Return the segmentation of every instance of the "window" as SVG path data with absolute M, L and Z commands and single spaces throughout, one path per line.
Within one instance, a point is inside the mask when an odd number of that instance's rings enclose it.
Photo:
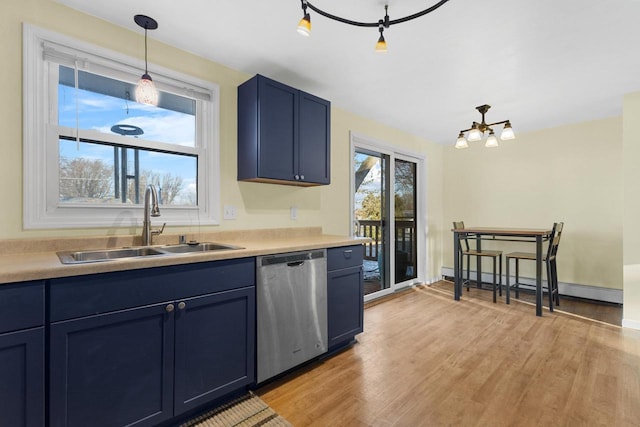
M 138 226 L 141 222 L 145 187 L 150 184 L 155 185 L 160 198 L 161 217 L 157 220 L 171 225 L 216 224 L 219 204 L 218 89 L 216 85 L 151 65 L 152 75 L 160 94 L 157 107 L 136 103 L 132 96 L 142 68 L 130 66 L 142 63 L 138 60 L 25 24 L 24 37 L 24 125 L 24 228 L 121 227 Z

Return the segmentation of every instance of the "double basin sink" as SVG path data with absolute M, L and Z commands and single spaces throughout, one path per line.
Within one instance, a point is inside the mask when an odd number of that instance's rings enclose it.
M 197 242 L 193 243 L 189 243 L 159 246 L 150 246 L 119 248 L 115 249 L 74 251 L 65 251 L 56 253 L 63 264 L 73 264 L 97 262 L 159 256 L 179 255 L 239 249 L 244 249 L 241 247 L 232 245 L 210 242 Z

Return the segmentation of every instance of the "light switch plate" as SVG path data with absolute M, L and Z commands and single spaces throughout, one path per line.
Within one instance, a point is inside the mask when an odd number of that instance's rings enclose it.
M 290 209 L 290 216 L 291 220 L 297 220 L 297 216 L 298 212 L 297 211 L 297 207 L 293 206 Z
M 223 218 L 226 220 L 232 220 L 236 219 L 236 210 L 235 206 L 231 205 L 225 205 L 224 208 Z

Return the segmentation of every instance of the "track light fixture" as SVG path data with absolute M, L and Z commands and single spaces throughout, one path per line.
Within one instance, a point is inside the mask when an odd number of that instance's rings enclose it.
M 468 142 L 475 142 L 481 140 L 485 132 L 488 132 L 488 136 L 485 143 L 485 147 L 491 148 L 498 147 L 498 140 L 492 128 L 492 126 L 504 124 L 503 129 L 499 139 L 504 140 L 510 140 L 515 139 L 515 135 L 509 120 L 505 120 L 487 124 L 485 121 L 485 114 L 491 107 L 485 104 L 475 108 L 481 113 L 482 118 L 480 123 L 474 121 L 469 129 L 461 130 L 454 146 L 458 149 L 469 148 Z M 465 132 L 469 132 L 467 138 L 465 138 Z
M 136 101 L 139 103 L 157 106 L 158 102 L 158 92 L 153 81 L 148 73 L 147 52 L 147 30 L 154 30 L 158 28 L 158 23 L 154 19 L 144 15 L 135 15 L 134 20 L 136 24 L 145 29 L 145 71 L 138 83 L 135 90 Z
M 365 22 L 355 21 L 337 16 L 333 14 L 323 11 L 306 0 L 301 0 L 303 16 L 298 25 L 297 29 L 299 33 L 305 36 L 309 36 L 311 31 L 311 20 L 307 8 L 327 18 L 347 24 L 362 27 L 377 27 L 380 33 L 378 41 L 375 46 L 375 52 L 382 53 L 387 52 L 387 47 L 383 32 L 392 25 L 409 21 L 425 15 L 435 10 L 450 0 L 441 0 L 432 6 L 416 13 L 394 20 L 390 20 L 388 14 L 388 5 L 385 5 L 385 16 L 377 22 Z

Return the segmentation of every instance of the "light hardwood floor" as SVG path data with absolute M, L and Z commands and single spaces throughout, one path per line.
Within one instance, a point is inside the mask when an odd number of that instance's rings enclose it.
M 544 311 L 542 317 L 536 317 L 534 306 L 516 301 L 507 306 L 502 299 L 494 304 L 480 296 L 464 295 L 460 302 L 453 301 L 451 293 L 437 286 L 421 286 L 379 304 L 369 306 L 365 311 L 365 332 L 359 335 L 357 344 L 344 352 L 263 387 L 257 391 L 260 397 L 295 426 L 534 426 L 640 426 L 640 332 L 561 313 Z

